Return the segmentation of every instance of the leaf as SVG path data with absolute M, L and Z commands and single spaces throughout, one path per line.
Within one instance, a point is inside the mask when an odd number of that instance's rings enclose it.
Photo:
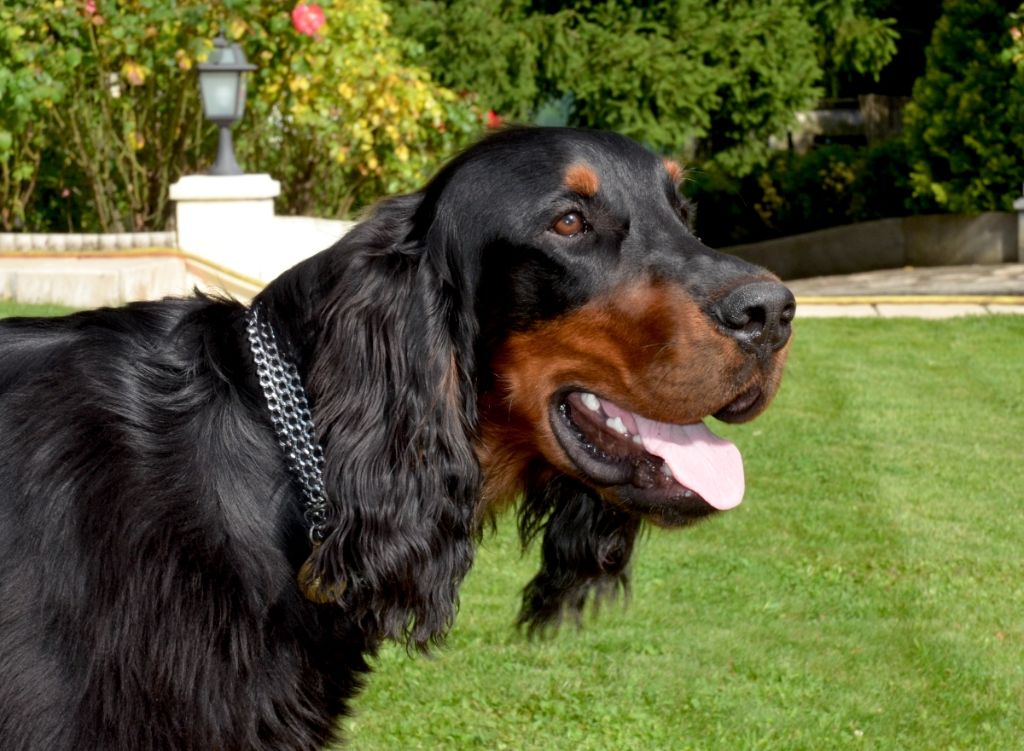
M 76 47 L 65 47 L 64 54 L 64 60 L 68 67 L 73 70 L 81 64 L 83 58 L 81 50 Z

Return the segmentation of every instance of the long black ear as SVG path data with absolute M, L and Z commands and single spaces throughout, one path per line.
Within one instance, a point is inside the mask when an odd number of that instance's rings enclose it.
M 593 599 L 595 605 L 604 599 L 615 596 L 619 590 L 628 591 L 628 565 L 640 526 L 639 519 L 607 504 L 589 489 L 571 478 L 560 476 L 544 485 L 528 489 L 519 510 L 519 529 L 524 548 L 543 530 L 541 569 L 525 588 L 518 623 L 526 627 L 531 636 L 558 625 L 567 614 L 578 624 L 588 599 Z
M 469 437 L 476 426 L 476 400 L 472 377 L 472 345 L 475 329 L 466 274 L 449 248 L 439 246 L 413 225 L 421 202 L 416 195 L 389 200 L 342 241 L 331 257 L 333 284 L 316 317 L 321 325 L 310 366 L 308 382 L 317 430 L 325 455 L 325 483 L 331 503 L 328 537 L 312 557 L 313 573 L 335 592 L 342 587 L 341 602 L 367 635 L 401 639 L 421 647 L 445 634 L 457 608 L 457 589 L 472 562 L 474 543 L 474 505 L 479 491 L 480 469 Z

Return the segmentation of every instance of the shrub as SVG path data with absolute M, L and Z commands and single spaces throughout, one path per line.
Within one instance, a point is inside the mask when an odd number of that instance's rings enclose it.
M 63 98 L 65 87 L 41 66 L 46 54 L 46 49 L 26 38 L 28 31 L 19 21 L 20 12 L 11 4 L 4 2 L 0 4 L 0 229 L 8 230 L 24 226 L 26 209 L 33 199 L 39 180 L 43 154 L 47 141 L 40 115 Z
M 480 115 L 470 100 L 432 82 L 424 69 L 403 63 L 404 48 L 400 40 L 389 33 L 389 19 L 379 0 L 335 0 L 325 5 L 325 23 L 311 36 L 296 31 L 287 13 L 251 12 L 256 8 L 241 8 L 228 25 L 233 37 L 243 40 L 250 59 L 261 67 L 256 74 L 254 101 L 238 136 L 239 156 L 248 164 L 273 173 L 282 180 L 281 210 L 286 213 L 340 216 L 383 195 L 417 188 L 447 155 L 467 143 L 481 128 Z
M 937 207 L 915 195 L 909 177 L 909 156 L 906 146 L 899 140 L 889 140 L 870 147 L 839 145 L 822 146 L 804 155 L 777 151 L 766 166 L 741 179 L 731 178 L 720 170 L 694 170 L 685 191 L 697 202 L 697 226 L 699 234 L 714 247 L 753 242 L 855 222 L 927 212 Z
M 964 212 L 1011 209 L 1013 199 L 1020 195 L 1021 155 L 1024 149 L 1024 71 L 1014 65 L 1009 53 L 1013 46 L 1011 13 L 1019 3 L 1002 0 L 946 0 L 927 52 L 927 70 L 914 86 L 912 102 L 905 111 L 906 133 L 913 160 L 912 178 L 916 194 L 932 198 L 947 211 Z
M 205 58 L 218 28 L 242 44 L 249 59 L 260 66 L 251 82 L 247 115 L 236 134 L 239 159 L 251 171 L 267 171 L 282 180 L 282 211 L 335 216 L 382 194 L 415 188 L 437 161 L 467 140 L 479 127 L 479 117 L 468 101 L 433 83 L 424 70 L 405 64 L 403 46 L 388 33 L 388 19 L 378 0 L 333 0 L 322 10 L 301 2 L 293 20 L 293 7 L 256 0 L 168 3 L 163 0 L 56 0 L 46 5 L 0 0 L 0 170 L 4 226 L 69 226 L 84 230 L 158 229 L 169 220 L 168 186 L 181 174 L 202 171 L 214 155 L 215 128 L 202 120 L 194 67 Z

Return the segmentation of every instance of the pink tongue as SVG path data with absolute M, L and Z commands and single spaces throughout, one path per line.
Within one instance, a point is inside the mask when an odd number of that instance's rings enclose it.
M 744 493 L 744 474 L 740 452 L 734 444 L 717 436 L 702 423 L 679 425 L 657 422 L 625 411 L 602 399 L 602 408 L 610 417 L 620 417 L 630 433 L 639 435 L 647 452 L 663 459 L 677 482 L 698 494 L 709 504 L 719 510 L 728 510 L 740 504 Z

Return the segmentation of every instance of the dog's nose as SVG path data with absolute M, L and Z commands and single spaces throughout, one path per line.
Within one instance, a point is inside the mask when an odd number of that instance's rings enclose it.
M 734 288 L 715 306 L 714 313 L 729 333 L 737 339 L 742 346 L 762 356 L 766 356 L 784 346 L 791 336 L 791 324 L 796 308 L 794 296 L 787 287 L 780 283 L 766 280 L 746 283 Z

